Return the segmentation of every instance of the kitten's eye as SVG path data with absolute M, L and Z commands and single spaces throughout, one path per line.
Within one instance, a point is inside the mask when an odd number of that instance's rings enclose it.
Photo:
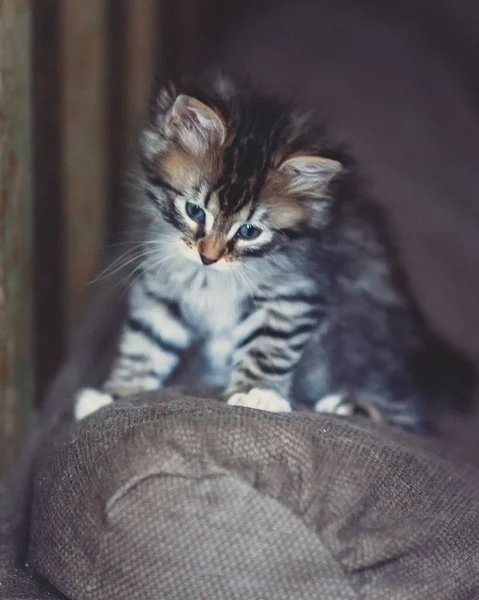
M 252 240 L 256 238 L 261 234 L 262 230 L 250 224 L 243 224 L 238 230 L 236 234 L 239 238 L 246 240 Z
M 199 206 L 195 204 L 187 202 L 186 205 L 186 211 L 188 216 L 194 221 L 198 223 L 204 223 L 206 218 L 205 211 Z

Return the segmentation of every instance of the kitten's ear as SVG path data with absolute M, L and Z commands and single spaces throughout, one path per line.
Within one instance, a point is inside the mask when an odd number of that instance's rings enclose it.
M 327 185 L 342 169 L 342 164 L 335 160 L 318 156 L 306 155 L 298 155 L 286 160 L 280 167 L 280 171 L 287 175 L 290 181 L 290 192 L 309 196 L 317 196 L 323 193 Z
M 165 128 L 167 135 L 173 136 L 177 136 L 180 142 L 190 150 L 196 153 L 202 153 L 212 144 L 216 143 L 221 145 L 224 141 L 226 137 L 226 127 L 224 122 L 217 112 L 205 104 L 193 97 L 182 94 L 180 94 L 174 102 L 166 121 Z

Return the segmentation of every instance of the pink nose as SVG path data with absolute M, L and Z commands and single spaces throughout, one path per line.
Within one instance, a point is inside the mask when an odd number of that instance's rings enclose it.
M 202 254 L 200 254 L 201 261 L 206 265 L 210 265 L 216 262 L 217 262 L 218 258 L 211 258 Z

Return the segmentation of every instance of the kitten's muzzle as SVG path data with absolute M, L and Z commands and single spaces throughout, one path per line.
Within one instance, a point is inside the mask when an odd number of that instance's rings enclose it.
M 197 250 L 204 265 L 210 265 L 219 261 L 225 253 L 226 248 L 224 242 L 219 236 L 211 234 L 200 240 L 197 246 Z
M 219 257 L 209 257 L 205 255 L 201 254 L 200 255 L 201 260 L 204 265 L 210 265 L 216 263 L 219 259 Z

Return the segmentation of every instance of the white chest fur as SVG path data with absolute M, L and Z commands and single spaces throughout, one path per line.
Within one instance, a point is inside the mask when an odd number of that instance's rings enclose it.
M 178 303 L 184 324 L 193 332 L 203 337 L 212 337 L 223 336 L 227 333 L 231 334 L 237 324 L 240 308 L 246 294 L 241 285 L 230 273 L 215 272 L 206 267 L 186 264 L 182 269 L 172 269 L 148 278 L 148 287 L 153 288 L 158 296 Z
M 237 323 L 239 311 L 244 295 L 241 289 L 229 278 L 217 273 L 207 274 L 199 272 L 185 288 L 178 299 L 184 317 L 192 327 L 200 332 L 214 335 L 232 332 Z
M 240 285 L 227 273 L 212 272 L 205 267 L 195 268 L 168 274 L 161 282 L 156 279 L 155 284 L 157 290 L 179 305 L 182 323 L 192 335 L 192 341 L 195 337 L 203 340 L 203 355 L 205 360 L 201 376 L 204 381 L 213 386 L 224 387 L 228 384 L 231 370 L 231 360 L 234 338 L 234 331 L 238 323 L 240 310 L 245 294 Z M 167 324 L 159 322 L 157 313 L 156 318 L 158 328 Z

